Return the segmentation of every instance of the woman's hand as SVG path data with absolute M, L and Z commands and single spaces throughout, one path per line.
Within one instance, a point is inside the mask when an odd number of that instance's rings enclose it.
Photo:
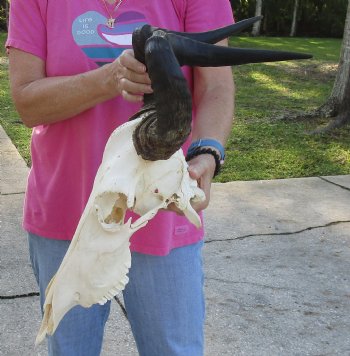
M 209 204 L 210 198 L 210 193 L 211 185 L 215 170 L 216 166 L 214 157 L 210 154 L 202 154 L 195 157 L 187 163 L 189 164 L 188 170 L 191 178 L 197 181 L 199 187 L 204 191 L 205 195 L 205 200 L 201 202 L 195 203 L 192 204 L 193 208 L 198 212 L 207 208 Z
M 139 102 L 143 100 L 143 94 L 150 94 L 153 92 L 151 86 L 151 81 L 146 71 L 146 66 L 135 59 L 133 50 L 129 49 L 124 51 L 110 66 L 110 68 L 114 81 L 117 85 L 117 90 L 124 99 L 131 102 Z
M 15 48 L 9 48 L 9 66 L 12 95 L 17 109 L 23 121 L 28 127 L 32 127 L 43 124 L 49 124 L 67 119 L 95 106 L 100 103 L 121 95 L 128 101 L 137 102 L 142 100 L 143 94 L 152 92 L 149 78 L 144 65 L 135 59 L 132 50 L 126 50 L 115 61 L 104 66 L 90 71 L 69 76 L 62 76 L 46 77 L 46 64 L 41 58 Z
M 207 208 L 209 204 L 210 198 L 210 192 L 212 179 L 215 171 L 216 165 L 214 157 L 210 154 L 202 154 L 195 157 L 188 162 L 188 170 L 191 178 L 197 181 L 199 187 L 204 191 L 205 195 L 205 200 L 201 202 L 193 203 L 191 204 L 194 209 L 199 212 Z M 180 215 L 184 215 L 182 211 L 172 202 L 167 208 L 167 210 L 172 211 Z

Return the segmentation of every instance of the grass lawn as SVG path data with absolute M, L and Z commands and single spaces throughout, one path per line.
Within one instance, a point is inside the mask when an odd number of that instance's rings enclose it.
M 31 130 L 25 127 L 21 122 L 11 100 L 9 91 L 8 74 L 8 63 L 4 47 L 4 43 L 6 38 L 6 33 L 0 33 L 0 123 L 11 139 L 29 166 L 30 164 L 30 160 L 29 143 L 31 134 Z
M 350 174 L 350 126 L 322 135 L 308 135 L 309 131 L 328 122 L 323 119 L 303 121 L 282 121 L 278 119 L 281 115 L 311 110 L 322 104 L 330 94 L 333 84 L 337 67 L 341 41 L 338 39 L 257 37 L 233 37 L 230 42 L 231 46 L 288 50 L 305 52 L 314 54 L 313 60 L 249 65 L 234 67 L 233 72 L 237 88 L 235 122 L 227 147 L 227 159 L 221 174 L 217 177 L 217 181 L 270 179 L 327 175 Z M 0 99 L 0 122 L 29 165 L 30 164 L 29 145 L 30 131 L 21 124 L 9 97 L 7 62 L 3 48 L 0 48 Z M 0 33 L 0 45 L 3 46 L 6 35 Z

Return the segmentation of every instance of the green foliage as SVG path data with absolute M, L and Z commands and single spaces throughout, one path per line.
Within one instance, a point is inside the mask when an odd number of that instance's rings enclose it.
M 7 29 L 7 25 L 9 2 L 8 0 L 0 0 L 0 31 L 6 31 Z
M 297 35 L 302 36 L 342 37 L 343 33 L 347 6 L 348 0 L 304 0 L 299 2 L 298 23 L 298 27 Z M 295 0 L 263 0 L 263 12 L 264 18 L 262 24 L 261 33 L 271 35 L 289 35 L 291 25 Z M 255 15 L 255 1 L 241 0 L 231 0 L 231 4 L 234 11 L 236 20 L 241 20 Z
M 0 32 L 0 58 L 6 57 L 6 55 L 5 42 L 7 37 L 7 33 L 3 32 Z
M 8 134 L 29 166 L 30 164 L 30 160 L 29 143 L 31 134 L 31 130 L 27 128 L 21 123 L 10 96 L 10 92 L 8 76 L 8 62 L 4 46 L 7 34 L 0 32 L 0 124 Z
M 254 16 L 255 12 L 255 1 L 243 0 L 231 0 L 231 4 L 234 14 L 236 21 L 242 20 L 247 18 L 250 17 Z
M 299 17 L 299 34 L 310 36 L 341 37 L 343 36 L 344 27 L 348 0 L 322 0 L 314 1 L 308 0 L 306 1 L 301 1 L 301 9 Z

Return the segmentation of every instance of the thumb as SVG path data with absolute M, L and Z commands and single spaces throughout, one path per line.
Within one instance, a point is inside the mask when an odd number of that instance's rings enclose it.
M 194 158 L 189 162 L 188 163 L 189 165 L 188 170 L 190 177 L 195 180 L 199 180 L 204 173 L 205 171 L 205 166 L 199 156 Z

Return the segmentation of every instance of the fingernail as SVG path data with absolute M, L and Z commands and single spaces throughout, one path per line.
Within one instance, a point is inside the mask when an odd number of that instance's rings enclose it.
M 193 168 L 194 167 L 189 167 L 189 172 L 191 177 L 193 178 L 197 178 L 198 174 L 197 169 Z

